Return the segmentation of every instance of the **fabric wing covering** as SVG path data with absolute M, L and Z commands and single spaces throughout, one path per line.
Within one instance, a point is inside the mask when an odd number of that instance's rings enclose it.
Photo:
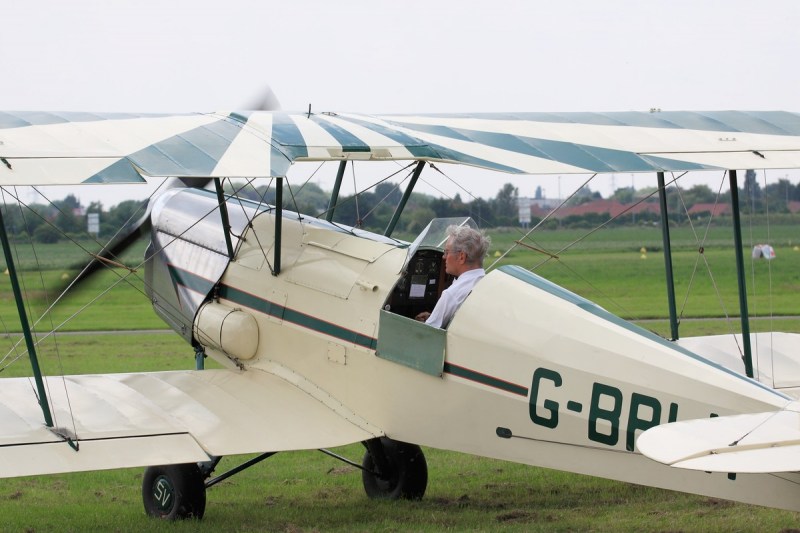
M 417 160 L 463 164 L 520 174 L 682 171 L 724 169 L 800 168 L 800 117 L 797 113 L 724 111 L 702 112 L 529 113 L 421 115 L 391 115 L 380 116 L 326 113 L 257 112 L 174 114 L 109 114 L 34 112 L 0 112 L 0 185 L 26 185 L 141 182 L 143 177 L 283 177 L 295 161 L 376 160 Z
M 245 453 L 333 447 L 381 436 L 381 432 L 300 378 L 294 379 L 260 371 L 204 370 L 127 374 L 87 375 L 46 378 L 57 430 L 77 437 L 79 451 L 75 451 L 64 439 L 45 427 L 32 382 L 25 378 L 5 378 L 0 393 L 0 424 L 4 430 L 0 442 L 0 477 L 6 477 L 207 461 L 210 457 Z

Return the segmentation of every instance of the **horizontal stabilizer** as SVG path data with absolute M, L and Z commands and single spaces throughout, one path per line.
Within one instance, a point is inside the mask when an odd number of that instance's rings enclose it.
M 792 402 L 780 411 L 691 420 L 661 425 L 644 432 L 637 440 L 636 446 L 646 456 L 656 461 L 675 467 L 713 472 L 744 473 L 767 473 L 800 471 L 800 402 Z
M 380 432 L 310 383 L 279 376 L 282 367 L 276 367 L 273 373 L 256 370 L 245 371 L 215 370 L 70 376 L 45 379 L 57 431 L 46 428 L 32 385 L 27 378 L 0 379 L 0 478 L 55 473 L 206 461 L 212 456 L 333 447 L 381 436 Z M 70 435 L 71 443 L 59 434 Z

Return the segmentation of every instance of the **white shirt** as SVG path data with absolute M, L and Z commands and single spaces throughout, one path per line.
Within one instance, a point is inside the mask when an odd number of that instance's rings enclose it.
M 443 291 L 439 300 L 425 323 L 438 328 L 443 328 L 447 326 L 455 312 L 460 306 L 469 294 L 476 283 L 485 276 L 485 271 L 481 268 L 476 268 L 463 273 L 453 282 L 449 288 Z

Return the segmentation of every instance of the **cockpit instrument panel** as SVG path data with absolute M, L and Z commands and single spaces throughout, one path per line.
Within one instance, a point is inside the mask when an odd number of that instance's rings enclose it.
M 431 311 L 438 300 L 439 296 L 446 286 L 448 279 L 444 272 L 443 255 L 440 250 L 417 250 L 414 256 L 409 262 L 403 276 L 398 282 L 388 301 L 389 310 L 412 318 L 422 311 Z

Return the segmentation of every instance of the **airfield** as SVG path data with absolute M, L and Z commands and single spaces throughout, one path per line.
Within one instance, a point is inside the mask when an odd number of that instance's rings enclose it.
M 423 501 L 374 501 L 366 498 L 358 470 L 316 451 L 282 453 L 208 490 L 208 510 L 202 522 L 163 523 L 146 518 L 141 503 L 142 469 L 137 469 L 4 480 L 0 492 L 3 531 L 81 531 L 93 529 L 120 531 L 476 531 L 621 531 L 787 531 L 800 526 L 798 514 L 425 448 L 431 481 Z M 36 331 L 45 332 L 56 326 L 72 333 L 44 341 L 40 347 L 40 360 L 46 375 L 186 369 L 194 366 L 194 351 L 158 320 L 142 291 L 142 281 L 132 276 L 119 283 L 120 272 L 105 272 L 89 281 L 40 322 Z M 498 264 L 520 264 L 661 335 L 668 336 L 669 328 L 659 228 L 641 226 L 606 228 L 583 239 L 587 231 L 564 229 L 535 232 L 527 242 L 557 255 L 559 260 L 519 246 Z M 699 257 L 696 231 L 683 227 L 673 229 L 673 254 L 681 336 L 726 333 L 739 329 L 731 228 L 723 224 L 702 229 L 703 257 Z M 747 261 L 752 331 L 800 331 L 800 303 L 795 299 L 800 282 L 800 233 L 795 222 L 776 226 L 751 226 L 746 231 L 753 243 L 770 242 L 777 252 L 774 261 Z M 25 245 L 16 247 L 26 290 L 34 297 L 33 316 L 41 314 L 44 303 L 78 257 L 73 244 L 61 243 L 37 247 L 36 259 Z M 0 277 L 0 326 L 7 335 L 0 339 L 9 355 L 3 363 L 4 377 L 30 375 L 26 358 L 14 361 L 18 328 L 7 276 Z M 486 266 L 523 235 L 518 228 L 490 230 L 494 242 Z M 355 444 L 334 451 L 359 462 L 364 447 Z M 144 242 L 127 254 L 127 264 L 139 264 Z M 241 458 L 225 458 L 218 471 L 234 466 Z M 46 267 L 41 274 L 31 269 L 35 261 Z M 97 330 L 116 334 L 85 333 Z

